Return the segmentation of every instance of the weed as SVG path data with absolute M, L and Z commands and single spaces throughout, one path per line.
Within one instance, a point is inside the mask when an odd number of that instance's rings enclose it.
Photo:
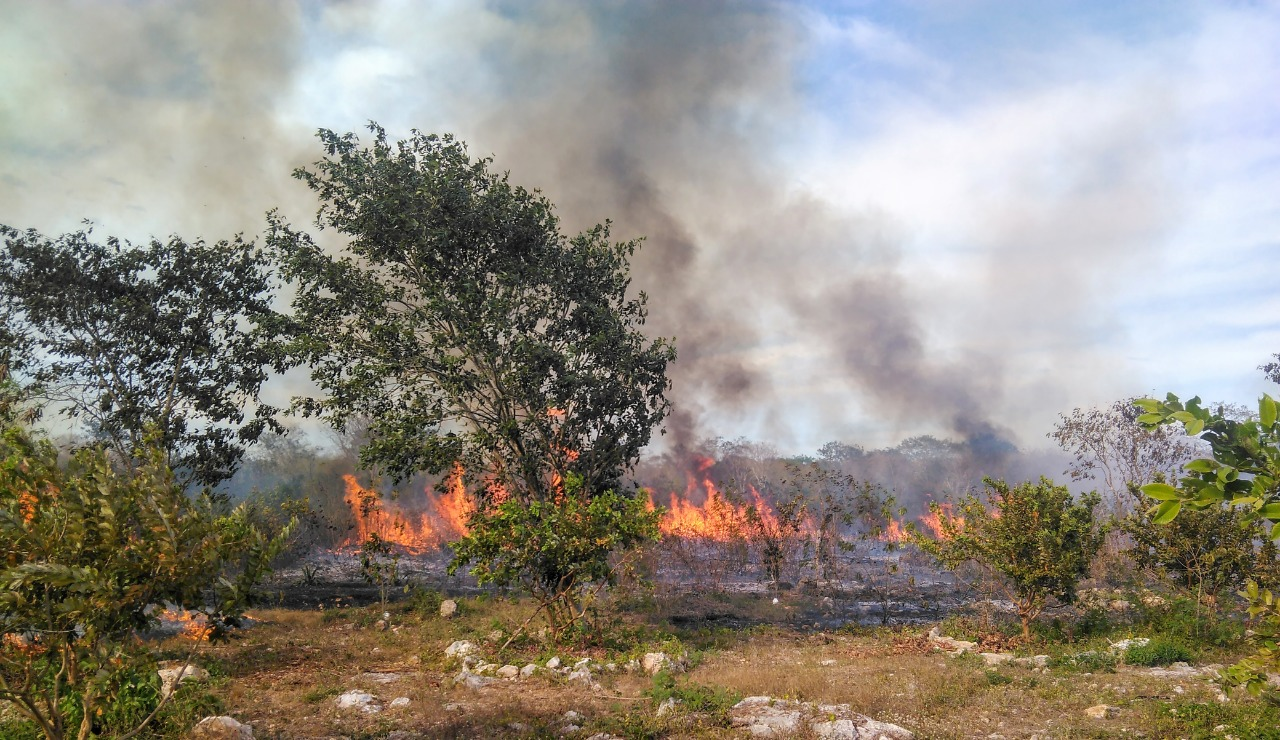
M 1013 678 L 1001 672 L 993 670 L 986 670 L 985 674 L 987 681 L 990 686 L 998 686 L 1010 684 L 1014 682 Z
M 342 687 L 335 685 L 323 685 L 315 687 L 303 694 L 302 699 L 305 703 L 312 704 L 320 703 L 329 698 L 337 696 L 342 693 Z
M 719 686 L 710 687 L 679 680 L 666 671 L 660 671 L 653 677 L 652 686 L 645 694 L 651 698 L 656 705 L 673 698 L 688 711 L 720 716 L 726 715 L 729 709 L 741 699 L 741 695 Z
M 1060 656 L 1050 660 L 1048 666 L 1074 672 L 1113 673 L 1115 669 L 1116 659 L 1111 655 L 1100 651 L 1090 650 L 1079 653 Z
M 1133 645 L 1126 650 L 1124 656 L 1124 662 L 1129 665 L 1138 666 L 1163 666 L 1178 662 L 1190 662 L 1193 658 L 1191 652 L 1181 645 L 1171 641 L 1156 638 L 1143 645 Z
M 423 618 L 430 618 L 438 616 L 443 598 L 439 591 L 414 585 L 409 593 L 407 609 Z

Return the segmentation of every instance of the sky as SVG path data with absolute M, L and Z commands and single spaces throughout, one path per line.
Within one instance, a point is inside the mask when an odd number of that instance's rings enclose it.
M 394 137 L 416 130 L 455 135 L 519 183 L 545 192 L 571 233 L 611 218 L 616 238 L 646 238 L 633 266 L 634 285 L 650 295 L 650 332 L 677 339 L 668 440 L 749 437 L 801 454 L 835 438 L 876 448 L 918 433 L 965 439 L 994 434 L 1024 447 L 1041 447 L 1059 412 L 1165 391 L 1245 403 L 1274 388 L 1257 369 L 1280 345 L 1280 2 L 1007 2 L 916 0 L 897 2 L 460 1 L 416 2 L 0 2 L 0 223 L 58 234 L 91 219 L 96 233 L 139 240 L 173 233 L 209 240 L 261 233 L 271 207 L 299 225 L 311 222 L 317 203 L 290 172 L 321 157 L 315 130 L 356 131 L 374 119 Z M 307 388 L 296 372 L 270 386 L 278 398 Z

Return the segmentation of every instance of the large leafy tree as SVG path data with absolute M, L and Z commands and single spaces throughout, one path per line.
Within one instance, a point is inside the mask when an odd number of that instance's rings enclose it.
M 271 372 L 285 369 L 276 341 L 282 324 L 270 305 L 274 287 L 266 252 L 239 238 L 212 244 L 173 237 L 138 247 L 111 237 L 100 244 L 87 229 L 50 238 L 0 225 L 0 334 L 9 355 L 0 360 L 62 413 L 83 423 L 92 436 L 109 446 L 115 460 L 133 468 L 148 436 L 159 446 L 182 484 L 214 485 L 232 475 L 246 448 L 268 429 L 278 429 L 273 408 L 258 402 L 260 388 Z
M 611 242 L 607 223 L 570 238 L 562 235 L 551 204 L 537 193 L 516 186 L 452 138 L 418 133 L 393 144 L 378 125 L 371 123 L 372 141 L 364 145 L 354 134 L 318 133 L 327 156 L 295 174 L 321 198 L 316 226 L 341 233 L 344 242 L 336 255 L 273 213 L 269 239 L 293 285 L 298 357 L 309 363 L 323 396 L 299 400 L 302 413 L 323 417 L 340 429 L 354 418 L 368 418 L 368 439 L 361 452 L 362 462 L 400 479 L 418 471 L 438 473 L 460 463 L 482 494 L 503 492 L 521 502 L 555 501 L 570 473 L 582 479 L 581 495 L 587 498 L 610 489 L 634 462 L 667 411 L 665 371 L 675 352 L 665 340 L 648 340 L 640 329 L 646 318 L 644 293 L 629 297 L 629 260 L 638 244 Z

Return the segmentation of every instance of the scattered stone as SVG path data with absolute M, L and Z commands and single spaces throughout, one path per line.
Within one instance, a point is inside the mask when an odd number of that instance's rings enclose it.
M 167 697 L 173 693 L 177 686 L 187 681 L 203 681 L 209 679 L 209 672 L 193 664 L 178 662 L 164 663 L 157 673 L 161 682 L 161 697 Z
M 572 734 L 578 732 L 582 729 L 579 725 L 573 724 L 568 724 L 561 728 L 561 735 L 567 735 Z
M 395 682 L 402 678 L 402 674 L 393 673 L 366 672 L 359 677 L 380 684 L 386 684 Z
M 464 668 L 453 680 L 455 685 L 464 687 L 474 690 L 479 690 L 484 688 L 495 682 L 498 679 L 478 675 Z
M 639 660 L 633 658 L 628 661 L 625 665 L 625 669 L 629 672 L 638 672 L 642 670 L 642 666 Z
M 574 710 L 569 710 L 564 714 L 562 718 L 565 722 L 574 723 L 582 722 L 585 718 L 582 714 Z
M 825 659 L 820 661 L 820 665 L 825 667 L 829 667 L 837 665 L 837 660 L 833 659 Z
M 587 738 L 587 740 L 624 740 L 620 737 L 606 733 L 598 733 Z
M 441 601 L 439 612 L 441 617 L 446 619 L 454 617 L 458 611 L 458 606 L 457 602 L 451 599 Z
M 583 658 L 575 663 L 572 670 L 579 670 L 590 666 L 591 662 L 591 658 Z
M 503 640 L 506 636 L 504 630 L 496 629 L 486 635 L 487 640 L 492 643 L 497 643 Z
M 494 663 L 483 662 L 472 669 L 474 673 L 485 675 L 496 671 L 500 666 Z
M 979 654 L 987 666 L 997 666 L 1012 661 L 1015 656 L 1010 653 L 993 653 L 985 652 Z
M 1118 715 L 1119 711 L 1118 707 L 1111 706 L 1104 704 L 1099 704 L 1088 708 L 1084 710 L 1086 715 L 1095 719 L 1107 719 L 1112 718 Z
M 1129 638 L 1111 644 L 1111 648 L 1113 652 L 1124 652 L 1133 647 L 1141 647 L 1145 646 L 1150 642 L 1149 638 Z
M 520 674 L 520 669 L 513 665 L 505 665 L 497 670 L 496 674 L 499 678 L 508 679 L 514 679 Z
M 641 669 L 648 675 L 654 675 L 660 671 L 665 670 L 672 672 L 677 672 L 683 670 L 686 662 L 682 659 L 673 659 L 662 652 L 655 653 L 646 653 L 642 658 L 640 662 Z
M 444 711 L 450 712 L 459 711 L 463 711 L 466 709 L 465 705 L 457 703 L 446 703 L 443 707 Z
M 551 670 L 555 670 L 559 668 L 562 664 L 561 660 L 558 656 L 554 656 L 547 660 L 545 664 L 546 668 Z
M 254 740 L 254 734 L 251 725 L 241 723 L 228 716 L 211 716 L 203 719 L 194 727 L 188 737 L 192 740 Z
M 375 697 L 367 692 L 356 690 L 350 690 L 337 697 L 336 702 L 338 709 L 348 709 L 359 708 L 363 709 L 371 705 Z
M 1046 668 L 1050 659 L 1048 655 L 1037 655 L 1029 657 L 1014 658 L 1011 662 L 1016 665 L 1029 668 L 1042 669 Z
M 529 727 L 527 724 L 519 722 L 512 722 L 507 725 L 507 727 L 512 730 L 521 733 L 528 731 Z
M 682 702 L 673 697 L 669 697 L 659 705 L 656 712 L 656 716 L 660 718 L 675 711 L 677 706 L 679 706 Z
M 594 686 L 596 682 L 589 669 L 585 667 L 584 668 L 570 672 L 566 678 L 568 682 L 581 683 L 587 686 Z
M 527 678 L 533 676 L 539 669 L 538 665 L 530 663 L 520 669 L 519 674 L 521 678 Z
M 730 710 L 730 720 L 733 726 L 743 728 L 757 737 L 788 737 L 802 733 L 805 725 L 817 736 L 834 740 L 913 740 L 913 733 L 899 726 L 878 721 L 853 712 L 847 704 L 833 705 L 822 705 L 774 699 L 766 695 L 745 698 Z
M 617 664 L 611 662 L 604 665 L 604 670 L 608 672 L 617 672 L 618 668 Z
M 459 640 L 452 643 L 445 651 L 446 657 L 459 658 L 464 658 L 472 655 L 477 652 L 477 646 L 472 642 L 463 640 Z
M 380 619 L 376 622 L 374 626 L 376 630 L 381 631 L 386 631 L 388 628 L 388 621 Z
M 389 706 L 392 708 L 399 708 L 408 706 L 412 701 L 407 697 L 398 697 L 391 702 Z
M 977 642 L 959 640 L 941 634 L 939 627 L 935 626 L 928 634 L 929 641 L 936 647 L 957 656 L 968 652 L 972 652 L 976 650 L 978 646 Z

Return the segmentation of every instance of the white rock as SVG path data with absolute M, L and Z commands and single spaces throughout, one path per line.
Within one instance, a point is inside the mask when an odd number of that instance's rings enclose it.
M 588 668 L 584 668 L 570 672 L 566 678 L 568 682 L 581 683 L 588 686 L 595 685 L 595 680 Z
M 573 667 L 574 670 L 579 670 L 585 667 L 589 667 L 591 663 L 591 658 L 583 658 L 575 663 Z
M 555 670 L 559 668 L 562 664 L 561 660 L 558 656 L 554 656 L 545 662 L 545 667 L 551 670 Z
M 470 641 L 460 640 L 454 642 L 446 648 L 445 653 L 446 657 L 457 658 L 464 658 L 475 654 L 478 650 L 476 645 Z
M 829 667 L 837 665 L 837 660 L 833 659 L 825 659 L 820 661 L 820 665 L 825 667 Z
M 1149 638 L 1128 638 L 1111 644 L 1112 650 L 1116 652 L 1122 652 L 1127 650 L 1131 647 L 1140 647 L 1145 646 L 1150 642 Z
M 389 673 L 370 672 L 361 674 L 361 678 L 381 684 L 388 684 L 399 680 L 403 675 L 396 673 Z
M 519 675 L 520 669 L 513 665 L 505 665 L 497 670 L 496 674 L 499 678 L 508 679 L 514 679 Z
M 441 601 L 439 612 L 441 617 L 446 618 L 452 618 L 457 614 L 458 608 L 457 602 L 452 599 Z
M 254 734 L 251 726 L 240 722 L 228 716 L 211 716 L 203 719 L 194 727 L 188 736 L 189 740 L 254 740 Z
M 407 706 L 412 702 L 408 697 L 398 697 L 391 702 L 389 706 L 392 708 L 399 708 Z
M 209 672 L 191 663 L 183 664 L 179 664 L 161 668 L 157 672 L 161 682 L 161 697 L 167 697 L 174 691 L 177 686 L 188 681 L 201 681 L 209 679 Z
M 656 716 L 661 718 L 674 711 L 681 703 L 681 702 L 673 697 L 669 697 L 659 705 L 656 711 Z
M 527 678 L 535 674 L 539 669 L 538 665 L 530 663 L 521 668 L 519 674 L 521 678 Z
M 472 669 L 474 673 L 484 675 L 491 673 L 497 670 L 499 666 L 494 663 L 483 662 Z
M 985 652 L 980 654 L 984 662 L 988 666 L 997 666 L 1012 661 L 1015 657 L 1009 653 L 991 653 Z
M 649 675 L 654 675 L 665 668 L 667 668 L 672 664 L 669 658 L 664 652 L 657 652 L 653 653 L 646 653 L 641 660 L 641 665 L 644 672 Z
M 812 723 L 811 727 L 816 737 L 833 740 L 858 740 L 861 735 L 852 720 L 842 719 L 838 720 Z
M 581 730 L 581 727 L 575 724 L 567 724 L 561 728 L 561 735 L 567 735 L 575 733 Z
M 582 721 L 585 719 L 582 714 L 574 710 L 569 710 L 561 717 L 565 722 L 572 723 L 577 723 Z
M 339 709 L 363 708 L 371 704 L 374 699 L 373 695 L 359 690 L 352 690 L 344 693 L 337 697 L 336 704 Z
M 896 725 L 877 721 L 851 711 L 849 704 L 823 705 L 774 699 L 765 695 L 745 698 L 729 711 L 731 724 L 759 737 L 789 737 L 802 733 L 806 724 L 817 737 L 845 740 L 912 740 L 913 736 L 909 731 Z
M 455 685 L 462 686 L 474 690 L 478 690 L 486 687 L 498 680 L 490 677 L 481 676 L 464 669 L 454 677 L 454 681 Z
M 1099 704 L 1088 708 L 1084 711 L 1087 716 L 1097 719 L 1106 719 L 1114 717 L 1119 713 L 1119 708 L 1103 704 Z

